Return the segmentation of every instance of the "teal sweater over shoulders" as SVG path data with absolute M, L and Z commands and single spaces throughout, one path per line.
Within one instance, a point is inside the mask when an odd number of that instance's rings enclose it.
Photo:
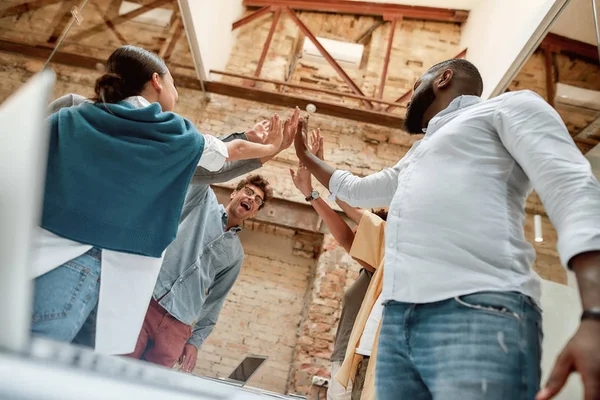
M 88 103 L 60 110 L 49 118 L 51 134 L 43 206 L 42 227 L 62 237 L 101 248 L 154 257 L 160 257 L 165 249 L 175 238 L 186 192 L 203 150 L 204 139 L 191 122 L 171 112 L 162 112 L 158 102 L 144 108 L 136 108 L 128 103 L 122 102 L 117 104 Z

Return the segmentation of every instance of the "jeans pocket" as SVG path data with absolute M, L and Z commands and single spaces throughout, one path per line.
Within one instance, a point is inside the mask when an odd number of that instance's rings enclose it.
M 488 313 L 519 321 L 523 320 L 522 301 L 521 295 L 516 293 L 476 293 L 473 294 L 454 297 L 454 301 L 459 305 L 470 309 Z
M 99 273 L 91 269 L 77 258 L 68 262 L 41 276 L 35 279 L 35 292 L 32 322 L 36 322 L 67 318 L 69 317 L 69 312 L 75 306 L 77 302 L 82 300 L 80 296 L 87 296 L 86 283 L 96 286 Z

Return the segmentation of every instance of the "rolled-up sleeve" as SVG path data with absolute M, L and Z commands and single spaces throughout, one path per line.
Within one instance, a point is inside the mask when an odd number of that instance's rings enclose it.
M 600 250 L 600 184 L 592 172 L 591 165 L 576 146 L 558 113 L 539 96 L 528 90 L 506 98 L 496 111 L 494 121 L 499 135 L 504 145 L 531 181 L 533 187 L 539 195 L 548 214 L 558 233 L 558 250 L 562 264 L 567 267 L 573 257 L 584 252 Z
M 202 154 L 199 161 L 198 166 L 212 172 L 220 170 L 224 165 L 229 155 L 225 143 L 211 135 L 204 135 L 204 145 Z
M 359 177 L 354 175 L 347 171 L 338 170 L 330 177 L 329 187 L 332 195 L 331 199 L 337 198 L 355 207 L 386 207 L 391 203 L 398 185 L 398 176 L 402 160 L 392 168 L 387 168 L 377 173 L 364 177 Z

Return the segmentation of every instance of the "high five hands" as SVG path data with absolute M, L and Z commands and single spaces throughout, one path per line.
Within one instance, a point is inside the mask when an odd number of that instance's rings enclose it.
M 294 138 L 300 117 L 300 110 L 296 108 L 291 117 L 287 118 L 282 124 L 279 116 L 275 114 L 268 120 L 264 120 L 253 126 L 250 130 L 246 131 L 246 135 L 249 141 L 263 144 L 272 143 L 282 137 L 278 152 L 282 151 L 290 147 Z
M 295 173 L 293 169 L 290 169 L 290 174 L 296 188 L 306 197 L 308 197 L 313 188 L 311 180 L 311 175 L 308 169 L 299 161 L 298 169 Z M 310 149 L 311 153 L 318 157 L 319 159 L 323 160 L 323 138 L 319 128 L 311 132 L 311 142 Z M 296 138 L 302 134 L 302 129 L 298 129 L 300 133 L 296 133 Z

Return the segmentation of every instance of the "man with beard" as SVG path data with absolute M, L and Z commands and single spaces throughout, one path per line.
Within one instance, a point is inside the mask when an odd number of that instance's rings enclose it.
M 600 399 L 600 188 L 589 164 L 575 145 L 559 115 L 540 97 L 529 91 L 510 92 L 486 101 L 481 99 L 483 84 L 477 68 L 466 60 L 453 59 L 433 66 L 415 83 L 413 96 L 407 112 L 405 129 L 411 134 L 426 133 L 395 166 L 363 178 L 332 168 L 311 154 L 305 143 L 305 124 L 295 140 L 296 152 L 300 160 L 322 184 L 329 188 L 333 196 L 357 207 L 390 207 L 386 231 L 385 277 L 382 298 L 385 304 L 376 371 L 376 395 L 379 400 L 394 399 L 550 399 L 558 393 L 573 370 L 581 373 L 587 400 Z M 540 280 L 531 267 L 536 253 L 524 236 L 525 202 L 532 189 L 536 190 L 559 234 L 558 248 L 563 265 L 573 270 L 577 276 L 584 311 L 579 329 L 558 359 L 546 387 L 539 392 L 541 348 Z

